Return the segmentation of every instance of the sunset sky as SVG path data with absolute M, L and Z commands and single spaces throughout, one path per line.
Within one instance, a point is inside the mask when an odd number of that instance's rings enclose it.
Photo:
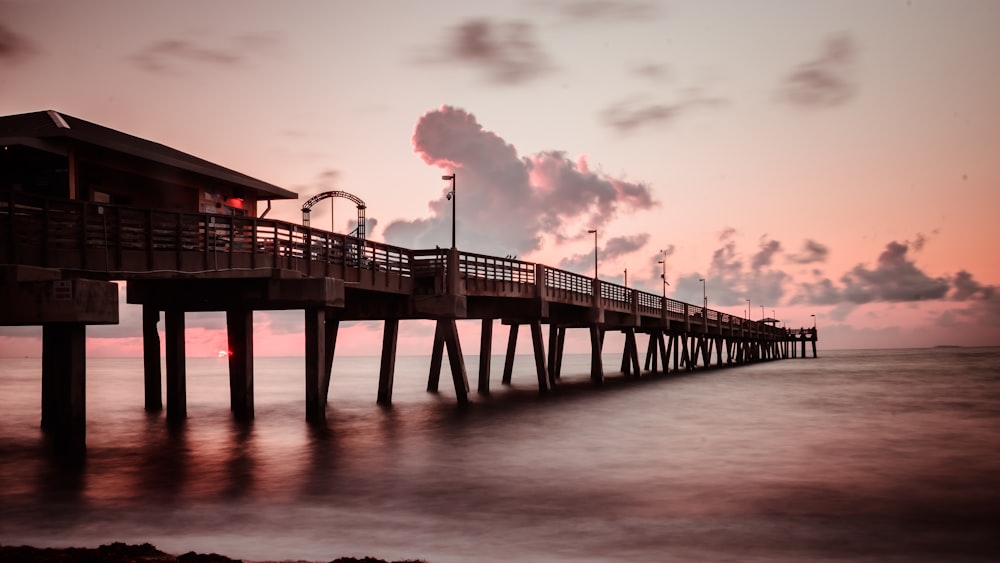
M 967 0 L 509 1 L 298 1 L 0 1 L 0 115 L 53 109 L 179 149 L 299 193 L 299 201 L 277 202 L 269 217 L 299 222 L 303 200 L 324 190 L 346 190 L 367 202 L 369 238 L 411 248 L 450 245 L 451 208 L 442 174 L 457 173 L 458 248 L 543 263 L 588 275 L 593 273 L 593 234 L 597 228 L 601 278 L 645 290 L 661 292 L 659 260 L 666 256 L 667 296 L 700 304 L 704 277 L 710 307 L 741 316 L 775 316 L 792 327 L 820 325 L 820 348 L 1000 345 L 1000 65 L 1000 2 Z M 257 352 L 294 356 L 302 352 L 302 313 L 256 313 Z M 87 350 L 95 356 L 138 355 L 141 349 L 138 309 L 122 306 L 122 326 L 90 328 Z M 225 343 L 223 315 L 189 315 L 190 354 L 210 354 Z M 0 355 L 38 355 L 40 328 L 0 328 Z M 344 353 L 378 354 L 380 323 L 366 323 L 345 332 Z M 428 354 L 433 327 L 416 321 L 403 325 L 399 353 Z M 356 212 L 348 201 L 335 202 L 336 231 L 347 232 Z M 312 212 L 313 226 L 329 227 L 331 206 L 324 201 Z M 466 338 L 466 353 L 477 353 L 476 338 Z

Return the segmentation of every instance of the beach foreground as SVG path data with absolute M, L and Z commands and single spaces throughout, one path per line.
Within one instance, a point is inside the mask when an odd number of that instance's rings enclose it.
M 150 544 L 131 545 L 119 542 L 106 545 L 102 545 L 97 548 L 38 548 L 27 546 L 0 546 L 0 560 L 24 563 L 135 563 L 143 562 L 186 563 L 242 563 L 244 560 L 234 559 L 214 553 L 204 554 L 189 552 L 176 556 L 160 551 Z M 366 557 L 362 558 L 344 557 L 333 559 L 330 563 L 423 563 L 418 560 L 395 561 L 391 562 L 381 559 Z M 308 563 L 301 561 L 287 561 L 273 563 Z

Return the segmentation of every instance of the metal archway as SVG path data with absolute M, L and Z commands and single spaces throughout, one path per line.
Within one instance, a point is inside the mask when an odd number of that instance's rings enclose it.
M 317 203 L 325 199 L 338 197 L 347 199 L 352 201 L 356 204 L 358 213 L 357 230 L 356 228 L 357 238 L 364 240 L 366 239 L 365 226 L 365 215 L 366 205 L 361 199 L 354 195 L 344 191 L 328 191 L 316 195 L 306 201 L 301 210 L 303 214 L 302 224 L 306 227 L 310 227 L 310 216 L 311 208 Z M 334 232 L 333 219 L 333 210 L 331 204 L 331 232 Z

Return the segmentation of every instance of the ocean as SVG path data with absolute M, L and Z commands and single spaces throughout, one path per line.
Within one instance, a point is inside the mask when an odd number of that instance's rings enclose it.
M 303 358 L 258 358 L 255 363 L 255 421 L 243 426 L 231 420 L 226 359 L 188 359 L 188 419 L 180 428 L 167 425 L 164 414 L 143 411 L 142 359 L 87 359 L 87 456 L 81 464 L 67 464 L 47 455 L 40 430 L 40 359 L 0 359 L 0 544 L 91 547 L 110 542 L 149 543 L 169 553 L 218 552 L 234 558 L 325 561 L 346 555 L 447 562 L 852 561 L 1000 561 L 1000 348 L 826 351 L 819 357 L 629 379 L 615 373 L 621 356 L 606 355 L 607 382 L 597 387 L 589 381 L 589 355 L 568 355 L 557 388 L 545 397 L 538 394 L 531 357 L 517 357 L 512 386 L 499 385 L 504 358 L 494 357 L 492 393 L 475 393 L 477 356 L 466 356 L 472 390 L 468 406 L 457 405 L 447 370 L 436 395 L 425 392 L 430 357 L 398 358 L 392 407 L 377 407 L 378 357 L 336 357 L 325 425 L 305 423 Z

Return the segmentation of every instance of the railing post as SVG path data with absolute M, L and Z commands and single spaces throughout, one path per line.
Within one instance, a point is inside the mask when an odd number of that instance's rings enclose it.
M 311 228 L 304 228 L 304 235 L 306 238 L 306 242 L 304 252 L 304 257 L 306 261 L 306 276 L 312 276 L 312 232 Z M 360 247 L 359 250 L 358 263 L 359 269 L 361 264 Z
M 535 263 L 534 268 L 535 298 L 544 299 L 546 295 L 545 278 L 545 265 Z
M 640 324 L 638 306 L 638 291 L 634 289 L 626 289 L 629 293 L 630 309 L 634 319 L 634 323 L 637 327 Z
M 457 249 L 453 247 L 448 250 L 446 269 L 446 294 L 451 295 L 458 295 L 459 289 L 459 253 Z
M 151 270 L 156 269 L 154 262 L 153 227 L 152 210 L 147 210 L 145 214 L 146 224 L 145 235 L 145 240 L 147 255 L 147 268 Z

